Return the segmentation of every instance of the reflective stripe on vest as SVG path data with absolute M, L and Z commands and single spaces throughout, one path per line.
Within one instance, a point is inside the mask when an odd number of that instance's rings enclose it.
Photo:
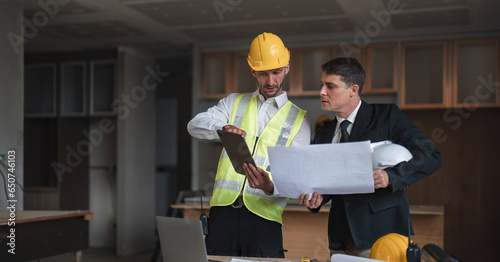
M 267 168 L 269 165 L 269 159 L 265 157 L 261 156 L 254 156 L 254 161 L 257 166 L 262 166 Z M 224 158 L 229 158 L 229 157 L 226 151 L 224 149 L 219 160 L 220 160 Z
M 283 209 L 286 207 L 287 202 L 287 198 L 277 197 L 272 197 L 265 194 L 262 190 L 254 188 L 251 187 L 246 184 L 245 189 L 245 193 L 248 194 L 269 200 L 275 202 L 280 205 Z M 214 186 L 216 188 L 223 188 L 223 189 L 235 191 L 239 193 L 240 189 L 241 189 L 242 183 L 241 181 L 236 181 L 225 179 L 217 179 Z
M 293 139 L 297 133 L 305 116 L 306 112 L 298 108 L 289 101 L 276 113 L 266 126 L 257 142 L 257 97 L 252 98 L 252 94 L 245 94 L 240 96 L 236 99 L 230 121 L 230 124 L 234 125 L 246 131 L 247 134 L 245 138 L 248 146 L 251 150 L 255 147 L 254 160 L 257 166 L 265 170 L 269 167 L 269 162 L 267 151 L 267 146 L 290 146 Z M 225 150 L 223 150 L 219 162 L 213 195 L 211 199 L 211 206 L 224 206 L 232 204 L 236 199 L 240 193 L 246 177 L 235 172 Z M 262 190 L 249 187 L 247 183 L 243 192 L 244 204 L 250 211 L 266 219 L 282 223 L 281 215 L 286 204 L 287 198 L 271 196 L 266 195 Z
M 238 103 L 238 106 L 231 116 L 232 117 L 231 121 L 232 125 L 233 125 L 239 128 L 242 124 L 246 109 L 251 99 L 251 94 L 247 94 L 249 95 L 240 95 L 234 103 Z
M 282 147 L 286 146 L 286 143 L 288 140 L 293 127 L 293 124 L 298 115 L 300 111 L 299 107 L 293 106 L 292 106 L 283 125 L 276 147 Z

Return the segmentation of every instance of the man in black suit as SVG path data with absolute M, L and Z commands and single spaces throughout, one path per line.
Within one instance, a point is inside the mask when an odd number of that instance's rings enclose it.
M 323 195 L 314 192 L 310 200 L 308 195 L 300 195 L 299 202 L 309 208 L 313 213 L 318 212 L 322 205 L 332 200 L 328 225 L 329 247 L 332 253 L 344 253 L 360 256 L 369 257 L 371 247 L 377 239 L 389 233 L 397 233 L 407 236 L 410 228 L 413 235 L 413 230 L 410 224 L 409 204 L 404 193 L 404 188 L 433 173 L 441 167 L 441 155 L 431 142 L 405 115 L 395 104 L 368 104 L 360 99 L 360 95 L 365 79 L 365 73 L 363 68 L 355 58 L 336 58 L 322 65 L 321 90 L 321 102 L 323 111 L 335 112 L 335 118 L 315 134 L 313 143 L 334 143 L 371 140 L 372 143 L 387 140 L 403 146 L 411 152 L 412 159 L 384 169 L 374 169 L 373 173 L 375 193 L 365 194 Z M 341 126 L 347 125 L 347 134 L 341 130 L 340 124 L 345 120 L 349 121 Z

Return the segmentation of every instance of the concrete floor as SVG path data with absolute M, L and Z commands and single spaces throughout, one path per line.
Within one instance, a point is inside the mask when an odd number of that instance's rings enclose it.
M 153 251 L 135 255 L 124 257 L 117 257 L 115 254 L 114 249 L 110 248 L 91 248 L 83 250 L 82 255 L 82 262 L 150 262 L 152 258 Z M 51 257 L 41 258 L 38 260 L 34 260 L 29 262 L 70 262 L 75 261 L 75 257 L 74 253 L 67 253 Z

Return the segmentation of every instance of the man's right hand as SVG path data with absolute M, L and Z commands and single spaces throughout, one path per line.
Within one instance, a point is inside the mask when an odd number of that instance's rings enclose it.
M 309 199 L 309 194 L 301 194 L 299 197 L 298 203 L 301 204 L 310 209 L 314 209 L 319 207 L 321 205 L 323 198 L 323 196 L 322 195 L 317 193 L 318 192 L 314 192 L 312 195 L 311 199 Z
M 246 137 L 246 132 L 243 130 L 242 130 L 235 126 L 231 125 L 226 125 L 224 126 L 223 126 L 222 130 L 228 132 L 239 134 L 243 136 L 244 137 Z

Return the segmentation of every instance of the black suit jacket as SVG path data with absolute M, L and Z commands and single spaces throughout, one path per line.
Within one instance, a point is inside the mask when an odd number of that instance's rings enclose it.
M 395 104 L 368 104 L 363 101 L 357 114 L 350 134 L 349 142 L 371 140 L 372 143 L 387 140 L 405 147 L 412 153 L 413 157 L 409 162 L 404 161 L 393 167 L 386 168 L 391 184 L 388 188 L 376 189 L 374 193 L 364 194 L 335 195 L 323 195 L 323 205 L 332 199 L 329 220 L 328 233 L 330 245 L 330 249 L 345 249 L 345 237 L 349 228 L 357 247 L 364 249 L 370 248 L 377 239 L 389 233 L 397 233 L 408 236 L 409 228 L 413 234 L 413 230 L 409 222 L 409 206 L 403 189 L 441 168 L 441 158 L 440 154 L 433 144 L 426 137 L 406 116 Z M 313 143 L 331 143 L 335 132 L 337 120 L 335 119 L 315 134 Z M 321 207 L 310 211 L 318 212 Z

